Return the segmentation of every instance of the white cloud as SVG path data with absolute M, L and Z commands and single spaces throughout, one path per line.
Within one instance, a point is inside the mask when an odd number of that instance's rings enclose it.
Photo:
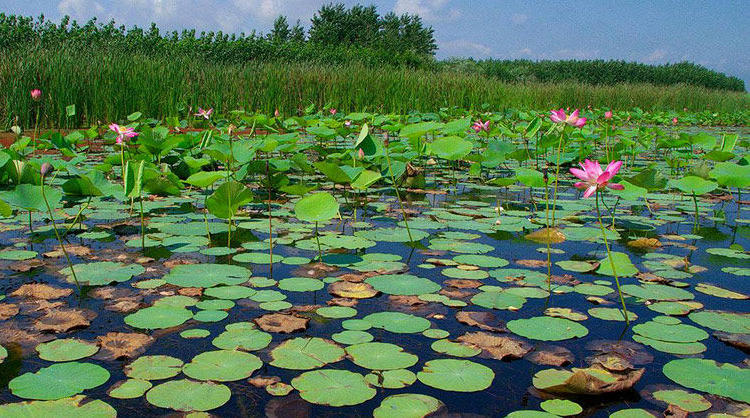
M 456 40 L 445 42 L 441 42 L 439 45 L 441 53 L 451 56 L 471 57 L 482 58 L 491 55 L 492 50 L 489 46 L 479 43 L 463 39 Z
M 662 49 L 655 49 L 654 51 L 644 58 L 644 61 L 648 63 L 652 63 L 656 62 L 661 61 L 665 58 L 667 54 L 666 50 Z
M 452 20 L 459 18 L 462 14 L 457 8 L 450 8 L 450 0 L 397 0 L 393 10 L 398 14 L 414 14 L 418 15 L 427 21 Z
M 511 17 L 512 24 L 513 23 L 517 25 L 520 25 L 524 23 L 528 20 L 528 16 L 525 14 L 514 13 Z
M 64 15 L 69 15 L 75 18 L 87 17 L 93 14 L 100 14 L 104 12 L 104 8 L 98 1 L 88 0 L 63 0 L 58 3 L 58 11 Z

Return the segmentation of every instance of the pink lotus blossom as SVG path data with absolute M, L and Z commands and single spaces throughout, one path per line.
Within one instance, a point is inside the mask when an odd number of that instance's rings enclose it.
M 333 108 L 332 107 L 329 111 L 332 116 L 336 115 L 337 111 L 337 109 Z
M 555 123 L 564 123 L 570 126 L 580 128 L 584 126 L 586 122 L 587 118 L 579 118 L 579 110 L 577 109 L 568 116 L 562 108 L 558 110 L 554 110 L 550 111 L 550 120 Z
M 206 120 L 210 119 L 211 116 L 213 112 L 213 108 L 211 108 L 207 110 L 205 110 L 200 107 L 199 106 L 198 110 L 199 111 L 193 115 L 197 117 L 202 117 L 206 119 Z
M 570 173 L 583 181 L 574 183 L 574 186 L 579 189 L 586 188 L 583 197 L 587 198 L 594 194 L 597 190 L 602 190 L 607 187 L 616 190 L 623 190 L 624 188 L 621 184 L 608 182 L 614 177 L 621 167 L 623 163 L 622 161 L 614 161 L 610 162 L 606 169 L 603 171 L 598 161 L 591 161 L 587 159 L 584 162 L 579 164 L 582 169 L 574 168 L 570 168 Z
M 484 122 L 480 121 L 482 119 L 478 120 L 473 124 L 471 128 L 477 133 L 482 132 L 489 132 L 490 121 L 488 120 Z
M 610 110 L 609 110 L 604 113 L 605 120 L 606 119 L 612 119 L 613 115 L 613 112 Z
M 42 177 L 43 177 L 50 173 L 54 169 L 52 165 L 50 163 L 46 162 L 42 164 L 40 168 L 40 173 Z
M 676 117 L 675 116 L 672 120 L 672 124 L 675 125 L 679 124 L 678 123 L 678 118 Z
M 39 89 L 34 89 L 30 91 L 30 93 L 32 100 L 36 101 L 40 101 L 42 97 L 42 91 Z
M 358 159 L 360 160 L 364 159 L 365 155 L 362 148 L 359 148 L 357 154 Z
M 350 128 L 352 124 L 353 123 L 349 120 L 348 120 L 344 122 L 344 126 L 348 128 Z
M 109 129 L 117 134 L 116 144 L 122 145 L 126 138 L 133 138 L 139 135 L 134 129 L 126 126 L 122 126 L 113 123 L 109 125 Z
M 278 109 L 275 109 L 274 113 L 274 117 L 278 118 L 280 115 L 280 113 Z

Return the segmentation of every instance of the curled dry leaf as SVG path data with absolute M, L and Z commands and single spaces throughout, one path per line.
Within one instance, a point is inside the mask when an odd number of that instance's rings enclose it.
M 631 389 L 640 379 L 645 372 L 645 368 L 637 369 L 630 369 L 620 372 L 610 371 L 600 365 L 596 364 L 588 368 L 575 368 L 571 371 L 559 370 L 544 370 L 536 374 L 533 379 L 535 388 L 545 392 L 560 394 L 570 394 L 592 396 L 618 392 Z
M 65 249 L 69 255 L 86 256 L 90 254 L 91 252 L 90 248 L 88 247 L 77 245 L 66 245 Z M 60 246 L 56 246 L 54 250 L 44 253 L 43 256 L 49 258 L 57 258 L 64 257 L 64 252 Z
M 155 339 L 145 334 L 135 333 L 128 333 L 110 332 L 103 336 L 98 336 L 97 340 L 100 350 L 96 357 L 105 360 L 116 360 L 126 358 L 131 359 L 136 357 L 143 353 L 146 349 Z
M 265 387 L 272 384 L 280 382 L 282 380 L 277 376 L 257 376 L 248 379 L 248 383 L 255 387 L 262 388 L 260 387 Z
M 744 334 L 730 333 L 719 331 L 715 331 L 713 336 L 724 343 L 739 349 L 746 353 L 750 353 L 750 334 Z
M 362 299 L 372 298 L 376 296 L 380 293 L 369 284 L 362 282 L 336 281 L 338 282 L 331 283 L 328 287 L 328 292 L 333 295 L 341 298 Z
M 47 311 L 46 314 L 35 321 L 34 326 L 37 330 L 45 332 L 52 332 L 59 333 L 66 332 L 72 329 L 88 327 L 95 314 L 91 312 L 75 309 L 55 309 Z
M 457 321 L 470 326 L 474 326 L 486 331 L 499 332 L 507 332 L 504 321 L 500 320 L 491 312 L 482 312 L 460 311 L 456 313 Z
M 523 259 L 521 260 L 517 260 L 516 263 L 523 266 L 533 268 L 541 267 L 546 266 L 547 262 L 545 260 L 527 259 Z
M 389 295 L 388 300 L 390 304 L 398 305 L 413 306 L 422 306 L 427 304 L 428 302 L 422 300 L 417 296 L 395 295 Z
M 21 286 L 13 292 L 12 291 L 11 296 L 18 297 L 24 297 L 38 299 L 43 299 L 47 300 L 52 299 L 56 299 L 68 296 L 72 293 L 72 289 L 66 288 L 59 288 L 45 284 L 29 283 Z
M 270 313 L 254 319 L 253 320 L 261 329 L 268 332 L 283 333 L 289 333 L 306 330 L 309 318 L 304 318 L 293 314 L 275 313 Z
M 640 249 L 654 249 L 659 248 L 663 245 L 659 240 L 655 238 L 651 238 L 641 237 L 630 241 L 626 243 L 630 247 Z
M 34 269 L 45 265 L 44 260 L 38 259 L 31 259 L 27 260 L 19 261 L 12 263 L 7 267 L 12 270 L 18 272 L 28 272 Z
M 337 298 L 333 298 L 326 302 L 327 305 L 332 306 L 339 306 L 352 307 L 357 305 L 359 301 L 357 300 L 359 299 Z
M 514 359 L 520 358 L 526 355 L 533 348 L 530 344 L 514 337 L 508 336 L 499 336 L 480 331 L 478 332 L 469 332 L 457 338 L 457 341 L 477 347 L 482 349 L 484 355 L 497 360 Z
M 184 287 L 186 288 L 181 288 L 177 289 L 177 293 L 184 296 L 193 297 L 201 297 L 203 292 L 203 288 L 191 287 Z
M 0 320 L 6 320 L 11 318 L 19 313 L 19 309 L 18 305 L 14 304 L 6 303 L 0 303 Z
M 621 358 L 634 365 L 643 365 L 653 362 L 653 356 L 648 352 L 644 346 L 630 341 L 595 340 L 588 343 L 585 348 L 594 352 L 593 356 L 605 354 L 612 354 Z
M 566 348 L 558 346 L 547 345 L 545 346 L 538 347 L 524 358 L 535 364 L 561 367 L 570 364 L 575 360 L 574 354 Z
M 335 266 L 328 265 L 324 263 L 317 262 L 315 263 L 311 263 L 294 270 L 292 273 L 293 276 L 299 277 L 318 278 L 325 277 L 339 270 L 339 268 Z
M 15 324 L 9 323 L 3 323 L 0 327 L 0 345 L 6 346 L 6 347 L 14 343 L 19 345 L 23 348 L 24 352 L 28 352 L 41 343 L 53 340 L 56 338 L 49 334 L 43 334 L 32 330 L 20 329 Z
M 478 288 L 485 284 L 479 280 L 459 279 L 450 279 L 443 282 L 443 283 L 448 286 L 461 289 L 471 289 Z

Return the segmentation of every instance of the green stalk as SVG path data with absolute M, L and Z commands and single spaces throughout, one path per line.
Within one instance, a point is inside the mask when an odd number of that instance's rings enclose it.
M 556 223 L 556 204 L 558 193 L 558 186 L 560 166 L 560 157 L 563 143 L 564 135 L 564 128 L 563 126 L 561 133 L 557 151 L 556 171 L 555 178 L 554 192 L 553 197 L 552 220 L 552 227 L 554 227 Z M 548 226 L 549 229 L 549 223 Z
M 402 217 L 403 215 L 405 225 L 410 242 L 413 242 L 413 240 L 408 223 L 407 215 L 404 208 L 403 203 L 400 196 L 395 178 L 391 166 L 390 157 L 389 159 L 388 145 L 384 146 L 386 159 L 388 168 L 399 205 L 402 212 Z
M 142 195 L 139 195 L 140 212 L 141 234 L 142 251 L 145 251 L 145 234 L 144 217 L 143 204 L 143 200 Z
M 547 257 L 547 273 L 548 291 L 551 295 L 551 258 L 550 235 L 550 227 L 549 223 L 550 219 L 549 214 L 549 206 L 548 179 L 545 183 L 545 199 L 546 225 L 547 237 L 546 241 Z
M 322 253 L 321 246 L 319 240 L 318 226 L 318 222 L 316 220 L 315 225 L 315 232 L 318 249 L 319 257 L 319 261 L 322 262 Z
M 597 216 L 602 234 L 607 254 L 615 281 L 618 292 L 619 298 L 621 302 L 623 309 L 623 315 L 627 325 L 629 325 L 629 320 L 626 307 L 623 295 L 620 286 L 619 280 L 613 258 L 612 258 L 605 229 L 602 221 L 599 204 L 599 191 L 597 190 L 595 198 L 596 202 L 596 206 Z
M 697 231 L 699 227 L 699 212 L 698 208 L 697 199 L 695 192 L 693 192 L 693 196 L 692 194 L 694 205 L 694 212 L 695 210 L 694 219 L 694 231 Z
M 80 293 L 80 285 L 78 280 L 72 263 L 65 247 L 57 229 L 53 212 L 46 197 L 44 183 L 44 176 L 42 176 L 41 186 L 41 190 L 42 196 L 48 211 L 52 224 L 53 230 L 62 250 L 75 282 L 77 288 Z

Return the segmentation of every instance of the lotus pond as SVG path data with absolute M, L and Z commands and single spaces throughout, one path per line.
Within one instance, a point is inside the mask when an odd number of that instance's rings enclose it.
M 429 416 L 595 416 L 642 417 L 666 415 L 746 416 L 749 411 L 750 277 L 750 207 L 741 199 L 750 182 L 747 128 L 631 125 L 627 114 L 586 114 L 588 120 L 512 111 L 474 115 L 461 111 L 409 115 L 343 114 L 326 111 L 286 119 L 237 111 L 218 116 L 209 112 L 158 121 L 133 113 L 123 125 L 68 132 L 49 131 L 34 139 L 20 134 L 0 155 L 0 270 L 0 416 L 258 416 L 281 417 L 339 416 L 414 417 Z M 603 170 L 589 162 L 570 172 L 584 160 L 623 161 Z

